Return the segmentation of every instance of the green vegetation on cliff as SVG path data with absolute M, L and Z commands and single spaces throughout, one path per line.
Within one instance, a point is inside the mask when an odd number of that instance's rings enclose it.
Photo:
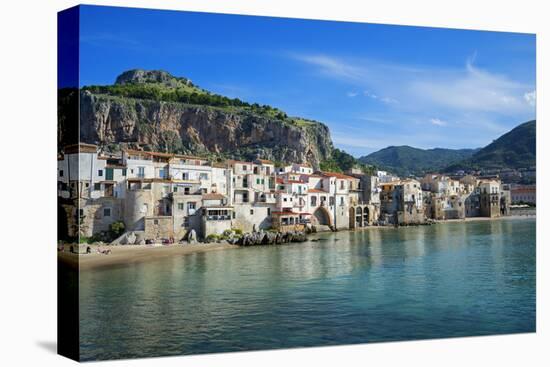
M 283 121 L 298 126 L 304 126 L 317 122 L 305 119 L 289 117 L 284 111 L 264 104 L 249 103 L 236 98 L 232 98 L 212 93 L 197 86 L 188 79 L 174 76 L 162 71 L 146 71 L 137 69 L 125 72 L 118 77 L 116 83 L 112 85 L 96 85 L 86 86 L 81 89 L 97 95 L 102 95 L 155 101 L 160 102 L 174 102 L 195 105 L 210 106 L 222 108 L 229 110 L 242 110 Z
M 375 167 L 372 165 L 368 165 L 363 163 L 359 161 L 354 157 L 342 150 L 336 148 L 332 150 L 331 157 L 320 164 L 320 169 L 323 171 L 337 172 L 342 173 L 352 169 L 352 168 L 356 168 L 360 169 L 364 173 L 373 173 Z
M 125 147 L 139 149 L 198 155 L 214 161 L 226 159 L 250 160 L 261 158 L 284 164 L 292 162 L 307 162 L 318 168 L 335 171 L 344 171 L 354 166 L 361 166 L 354 157 L 342 151 L 334 149 L 327 126 L 317 121 L 288 116 L 284 111 L 270 106 L 247 102 L 212 93 L 197 86 L 188 79 L 174 76 L 164 71 L 135 69 L 125 72 L 117 77 L 115 84 L 102 86 L 84 86 L 80 92 L 80 141 L 97 144 L 110 151 L 117 151 Z

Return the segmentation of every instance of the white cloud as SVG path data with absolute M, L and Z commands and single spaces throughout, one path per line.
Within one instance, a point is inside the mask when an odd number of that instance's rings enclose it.
M 433 118 L 431 119 L 430 120 L 431 124 L 438 126 L 447 126 L 448 124 L 447 122 L 442 120 L 438 118 Z
M 373 99 L 378 99 L 378 96 L 377 95 L 372 93 L 368 91 L 363 91 L 365 92 L 363 94 L 367 97 L 369 97 Z
M 495 130 L 494 120 L 520 120 L 534 117 L 535 96 L 532 85 L 513 79 L 508 76 L 480 69 L 474 65 L 478 53 L 474 53 L 465 63 L 463 68 L 444 68 L 420 67 L 387 63 L 371 59 L 341 58 L 324 55 L 291 55 L 296 60 L 314 66 L 319 75 L 348 83 L 355 88 L 364 88 L 363 96 L 383 103 L 393 111 L 413 115 L 420 118 L 427 113 L 438 113 L 440 120 L 467 121 L 475 124 L 478 129 Z M 491 122 L 485 127 L 485 121 Z
M 357 96 L 359 94 L 356 92 L 348 92 L 347 95 L 348 97 L 352 98 Z
M 364 91 L 363 93 L 366 97 L 388 104 L 398 103 L 397 100 L 389 97 L 382 97 L 369 91 Z
M 388 97 L 382 97 L 380 100 L 385 103 L 388 104 L 394 104 L 399 102 L 395 99 Z
M 533 92 L 528 92 L 524 94 L 524 98 L 527 103 L 531 106 L 535 106 L 536 104 L 536 90 L 531 91 Z
M 442 71 L 435 73 L 431 76 L 426 75 L 420 78 L 410 80 L 408 87 L 410 93 L 419 96 L 423 100 L 445 108 L 468 111 L 496 112 L 515 113 L 529 109 L 521 98 L 527 86 L 519 82 L 512 80 L 505 76 L 490 73 L 476 68 L 468 60 L 465 70 L 449 71 Z

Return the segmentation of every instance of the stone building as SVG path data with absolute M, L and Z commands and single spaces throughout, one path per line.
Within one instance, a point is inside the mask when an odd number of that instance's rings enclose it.
M 522 185 L 520 186 L 516 186 L 511 189 L 511 203 L 516 204 L 536 204 L 536 185 Z
M 381 221 L 386 224 L 400 225 L 419 224 L 424 223 L 425 218 L 423 194 L 420 182 L 412 179 L 404 180 L 381 184 L 380 201 Z
M 486 217 L 497 217 L 501 216 L 501 211 L 500 204 L 501 206 L 500 195 L 500 182 L 495 179 L 484 179 L 479 182 L 480 194 L 480 215 Z

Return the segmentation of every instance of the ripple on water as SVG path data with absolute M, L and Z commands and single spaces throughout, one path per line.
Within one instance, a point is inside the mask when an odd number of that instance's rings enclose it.
M 505 220 L 449 224 L 393 230 L 383 229 L 318 235 L 323 241 L 284 246 L 244 248 L 239 250 L 207 252 L 110 269 L 86 270 L 80 277 L 81 353 L 83 360 L 123 358 L 281 348 L 460 336 L 531 332 L 535 330 L 535 220 Z

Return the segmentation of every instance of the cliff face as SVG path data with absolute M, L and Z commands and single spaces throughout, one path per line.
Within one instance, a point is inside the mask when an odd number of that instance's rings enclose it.
M 320 162 L 330 157 L 333 147 L 328 128 L 324 124 L 311 122 L 296 124 L 236 108 L 221 108 L 203 105 L 194 105 L 176 102 L 169 102 L 96 94 L 84 89 L 80 94 L 80 141 L 99 145 L 113 149 L 118 145 L 160 151 L 175 152 L 189 154 L 212 155 L 238 159 L 248 159 L 260 158 L 286 162 L 307 162 L 318 168 Z

